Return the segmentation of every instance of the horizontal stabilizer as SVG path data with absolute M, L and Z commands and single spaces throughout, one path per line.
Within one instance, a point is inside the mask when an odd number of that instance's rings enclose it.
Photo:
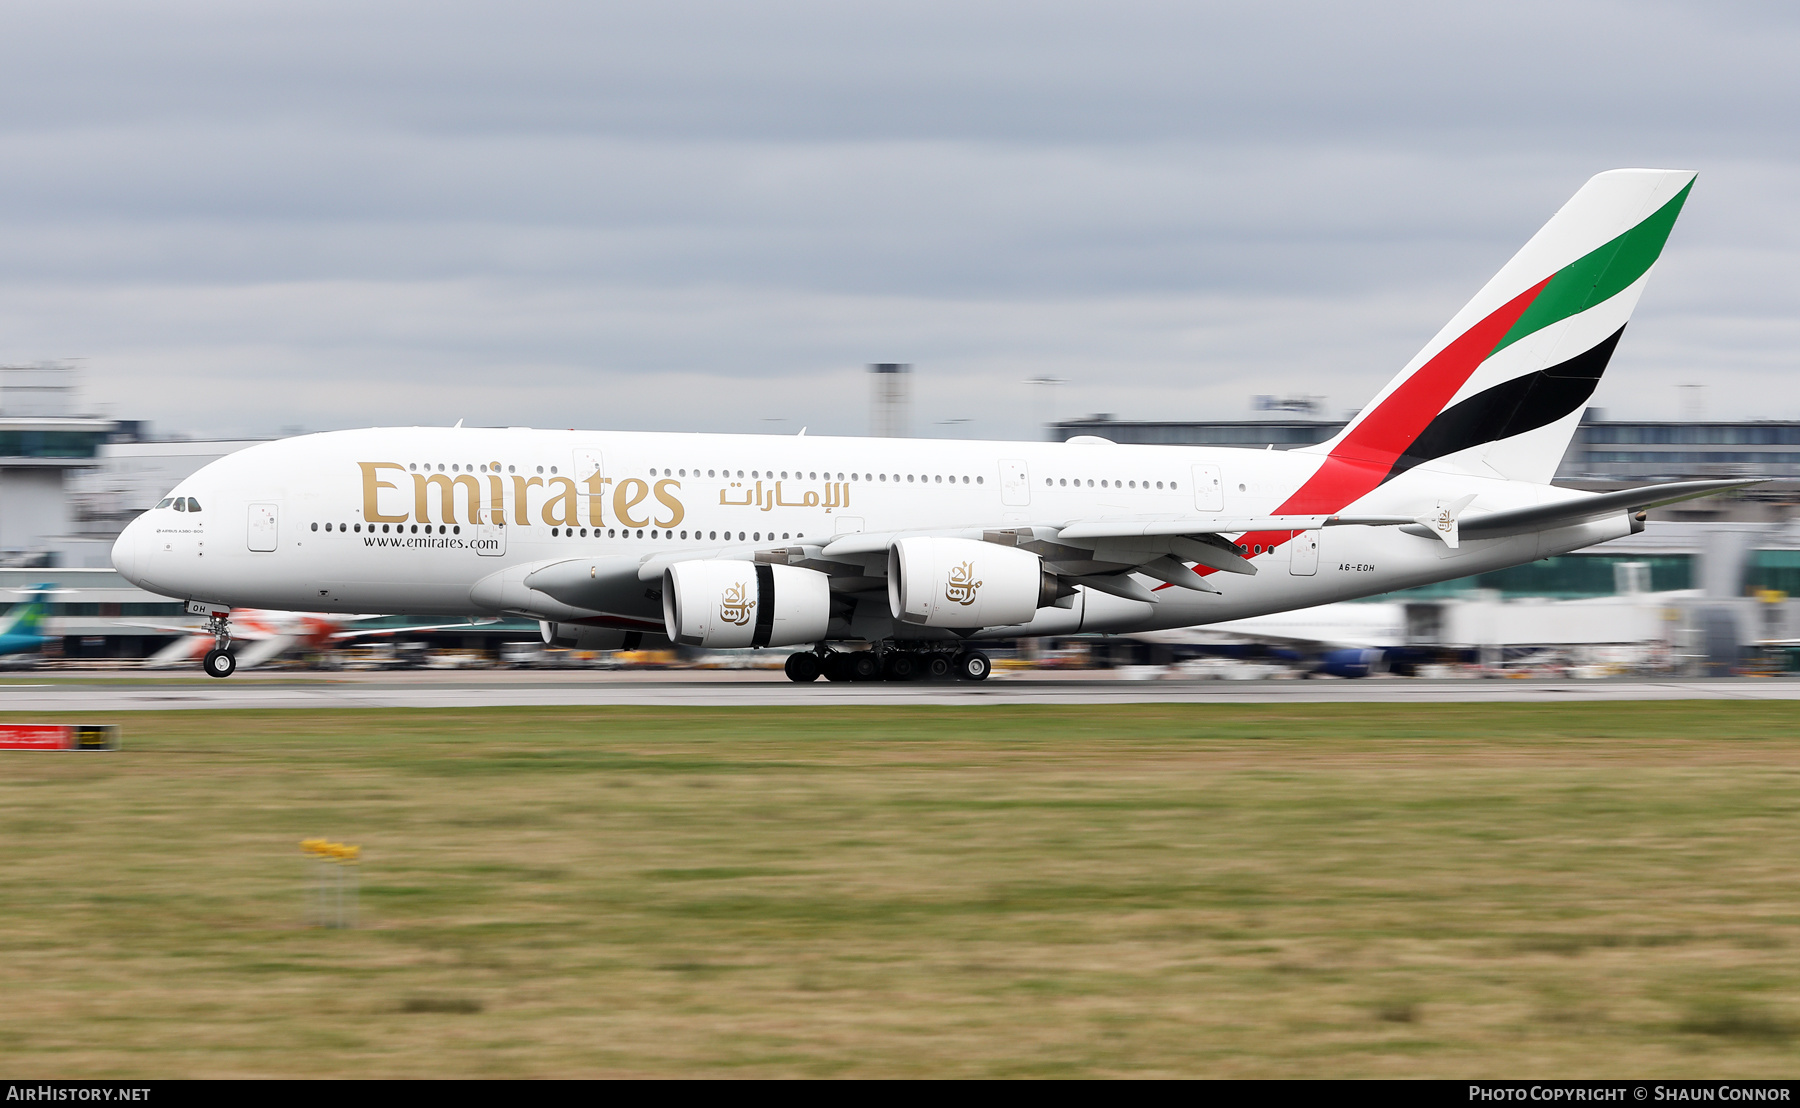
M 1473 539 L 1494 538 L 1570 525 L 1620 512 L 1635 512 L 1760 483 L 1763 479 L 1720 479 L 1677 482 L 1582 496 L 1559 502 L 1468 517 L 1460 521 L 1461 536 Z

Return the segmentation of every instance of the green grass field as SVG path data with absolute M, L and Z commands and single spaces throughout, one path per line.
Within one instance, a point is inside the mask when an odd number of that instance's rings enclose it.
M 1800 711 L 1783 703 L 1578 704 L 1574 705 L 1001 708 L 601 709 L 126 714 L 120 753 L 0 753 L 0 1070 L 17 1077 L 679 1075 L 1792 1076 L 1800 1029 Z M 342 932 L 305 927 L 308 866 L 297 841 L 317 835 L 363 845 L 362 927 Z

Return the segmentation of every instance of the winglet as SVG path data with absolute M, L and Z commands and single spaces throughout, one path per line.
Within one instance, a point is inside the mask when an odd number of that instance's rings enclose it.
M 1434 512 L 1415 517 L 1415 522 L 1426 529 L 1431 535 L 1440 539 L 1451 549 L 1458 549 L 1459 542 L 1458 518 L 1474 499 L 1476 494 L 1468 494 L 1447 506 L 1440 504 Z

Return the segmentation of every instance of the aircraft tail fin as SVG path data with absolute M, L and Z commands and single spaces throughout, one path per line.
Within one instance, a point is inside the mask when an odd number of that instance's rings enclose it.
M 1553 475 L 1691 189 L 1695 172 L 1625 168 L 1593 176 L 1551 219 L 1334 439 L 1309 449 L 1359 473 L 1341 472 L 1333 482 L 1358 495 L 1423 464 L 1485 468 L 1513 480 L 1548 482 Z
M 52 586 L 39 584 L 32 589 L 28 598 L 9 612 L 4 625 L 0 625 L 0 636 L 13 634 L 42 637 L 46 635 L 44 627 L 48 612 L 48 599 Z

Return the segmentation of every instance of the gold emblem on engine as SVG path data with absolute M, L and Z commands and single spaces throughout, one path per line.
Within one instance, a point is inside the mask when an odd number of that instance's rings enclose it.
M 737 626 L 742 626 L 749 622 L 756 601 L 747 599 L 747 584 L 740 583 L 729 587 L 723 593 L 719 610 L 720 619 Z
M 975 600 L 977 591 L 984 583 L 975 579 L 972 561 L 950 568 L 945 596 L 948 600 L 966 606 L 971 605 Z

